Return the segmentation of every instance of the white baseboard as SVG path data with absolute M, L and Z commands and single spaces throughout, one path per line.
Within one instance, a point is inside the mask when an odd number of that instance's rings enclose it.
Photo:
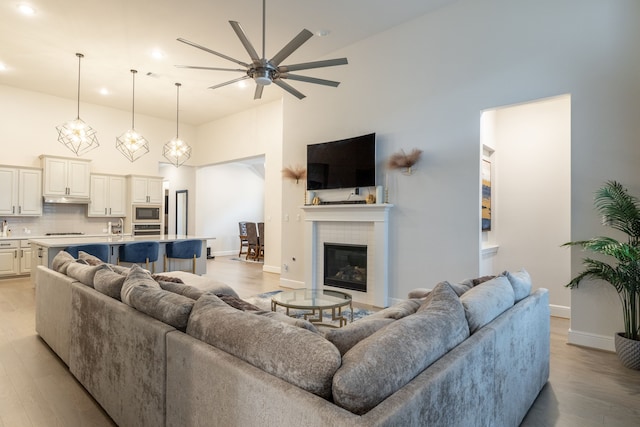
M 226 251 L 216 251 L 211 253 L 212 256 L 224 256 L 237 255 L 238 251 L 236 250 L 230 250 Z
M 299 281 L 281 278 L 280 283 L 282 287 L 290 288 L 294 289 L 303 288 L 305 287 L 305 283 L 303 281 Z
M 278 274 L 282 273 L 280 267 L 273 266 L 267 265 L 263 265 L 263 271 L 266 272 Z
M 614 336 L 605 336 L 569 329 L 568 334 L 568 343 L 571 344 L 598 349 L 615 352 Z
M 569 319 L 571 318 L 571 309 L 570 307 L 557 305 L 549 304 L 550 312 L 551 316 Z

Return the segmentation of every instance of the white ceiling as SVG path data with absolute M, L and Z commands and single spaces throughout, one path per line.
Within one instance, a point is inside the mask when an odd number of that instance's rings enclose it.
M 207 87 L 242 76 L 243 73 L 178 69 L 175 64 L 233 68 L 238 65 L 175 40 L 181 37 L 245 62 L 251 62 L 228 22 L 234 20 L 239 22 L 257 51 L 261 53 L 262 21 L 262 2 L 257 0 L 49 0 L 4 0 L 0 5 L 0 62 L 7 68 L 0 72 L 0 84 L 76 100 L 78 63 L 75 52 L 83 53 L 81 80 L 81 101 L 131 111 L 132 69 L 137 69 L 135 105 L 136 113 L 174 120 L 176 113 L 176 82 L 180 82 L 180 122 L 197 125 L 285 96 L 291 96 L 275 85 L 266 86 L 261 101 L 253 101 L 254 82 L 249 80 L 245 90 L 233 85 L 213 90 Z M 312 61 L 326 56 L 343 47 L 456 1 L 452 0 L 403 0 L 396 2 L 384 0 L 267 0 L 266 56 L 271 57 L 304 28 L 314 31 L 329 30 L 330 36 L 312 38 L 287 59 L 284 64 Z M 36 9 L 35 16 L 24 16 L 18 12 L 18 5 L 27 2 Z M 322 78 L 324 70 L 316 69 L 297 73 Z M 308 83 L 291 82 L 292 86 L 304 93 Z M 164 59 L 154 59 L 151 54 L 156 49 L 163 51 Z M 106 96 L 98 93 L 103 86 L 111 92 Z

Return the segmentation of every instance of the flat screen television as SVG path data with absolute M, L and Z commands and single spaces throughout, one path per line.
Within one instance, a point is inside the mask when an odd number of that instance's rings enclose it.
M 364 135 L 336 141 L 307 145 L 307 190 L 351 188 L 375 186 L 376 147 L 375 140 L 375 133 Z

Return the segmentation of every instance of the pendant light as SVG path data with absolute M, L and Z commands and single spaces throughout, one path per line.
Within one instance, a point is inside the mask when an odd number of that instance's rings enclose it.
M 172 164 L 177 167 L 178 167 L 191 157 L 191 152 L 192 148 L 186 143 L 179 138 L 179 92 L 181 83 L 175 83 L 177 90 L 176 124 L 176 136 L 164 145 L 163 150 L 163 156 Z
M 78 60 L 78 79 L 77 102 L 77 115 L 76 119 L 67 122 L 62 125 L 56 127 L 58 134 L 58 141 L 79 156 L 99 146 L 95 130 L 88 125 L 84 121 L 80 119 L 79 113 L 80 105 L 80 67 L 81 59 L 85 56 L 80 53 L 76 53 Z
M 149 152 L 149 143 L 144 137 L 135 130 L 134 122 L 135 112 L 135 77 L 137 70 L 131 70 L 133 80 L 132 103 L 132 124 L 131 128 L 116 139 L 116 148 L 126 157 L 132 162 L 133 162 L 145 154 Z

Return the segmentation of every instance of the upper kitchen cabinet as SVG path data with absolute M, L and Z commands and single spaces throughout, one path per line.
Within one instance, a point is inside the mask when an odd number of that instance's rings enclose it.
M 89 200 L 90 194 L 90 160 L 47 156 L 40 156 L 42 163 L 44 174 L 43 182 L 44 184 L 43 194 L 45 198 L 50 197 L 60 197 L 84 199 Z
M 163 177 L 136 176 L 128 175 L 131 200 L 131 204 L 161 204 L 163 197 Z
M 128 209 L 126 208 L 127 204 L 126 179 L 124 176 L 92 174 L 90 178 L 91 182 L 91 197 L 88 209 L 88 216 L 93 217 L 126 217 Z
M 0 215 L 9 216 L 41 216 L 43 211 L 42 204 L 42 174 L 41 169 L 19 168 L 0 166 Z

